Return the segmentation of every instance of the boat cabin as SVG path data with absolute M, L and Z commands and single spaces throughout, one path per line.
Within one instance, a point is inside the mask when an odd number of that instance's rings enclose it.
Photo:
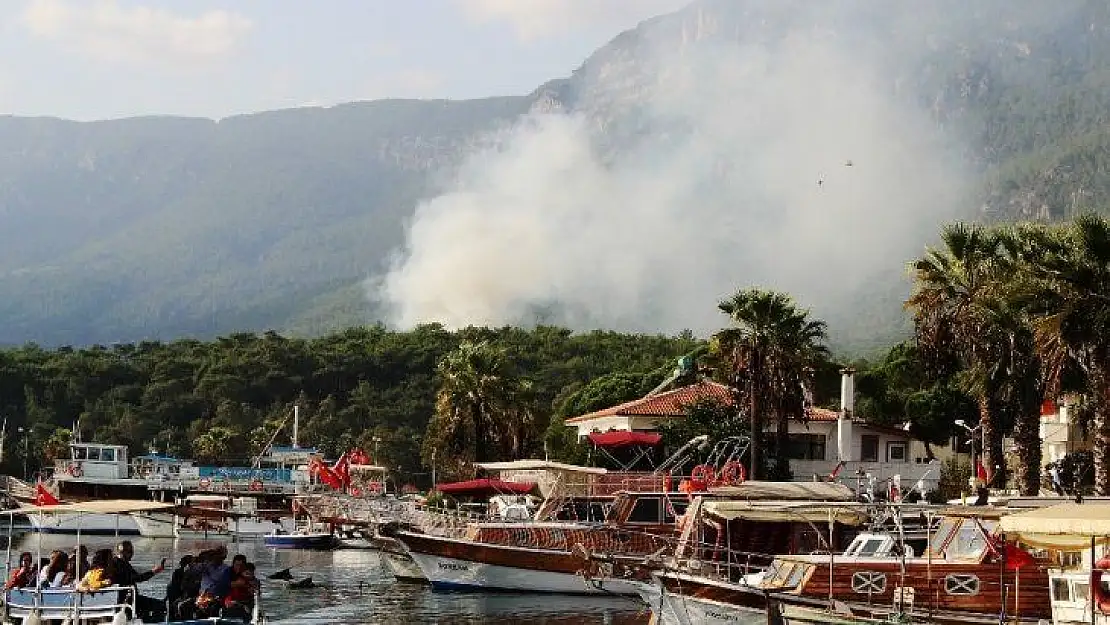
M 90 443 L 71 443 L 70 448 L 70 460 L 60 461 L 55 465 L 55 479 L 126 479 L 130 477 L 127 446 Z

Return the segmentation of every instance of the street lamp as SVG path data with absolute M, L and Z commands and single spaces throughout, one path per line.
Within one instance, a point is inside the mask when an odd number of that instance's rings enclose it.
M 373 460 L 375 464 L 379 463 L 378 449 L 378 445 L 382 439 L 378 436 L 373 436 L 372 440 L 373 446 Z
M 974 437 L 976 432 L 980 432 L 981 436 L 980 451 L 980 461 L 985 467 L 986 447 L 985 433 L 982 429 L 982 424 L 981 422 L 973 428 L 969 426 L 963 419 L 957 419 L 954 423 L 968 431 L 971 436 Z M 973 488 L 978 477 L 978 468 L 976 465 L 976 459 L 974 443 L 974 438 L 969 441 L 972 446 L 971 455 L 972 475 L 969 481 Z M 986 486 L 985 480 L 983 486 Z

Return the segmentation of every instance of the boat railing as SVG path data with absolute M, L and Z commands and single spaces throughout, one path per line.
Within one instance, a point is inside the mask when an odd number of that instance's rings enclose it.
M 113 619 L 115 615 L 125 609 L 129 610 L 132 615 L 136 613 L 134 604 L 135 588 L 131 586 L 109 586 L 94 592 L 82 592 L 75 589 L 39 589 L 27 588 L 6 590 L 4 598 L 5 623 L 13 618 L 26 622 L 35 613 L 41 621 L 70 622 L 86 622 L 98 619 Z M 130 598 L 130 601 L 120 599 L 121 596 Z

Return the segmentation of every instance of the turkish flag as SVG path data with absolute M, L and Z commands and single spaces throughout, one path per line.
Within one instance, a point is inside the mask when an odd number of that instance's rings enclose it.
M 51 506 L 60 504 L 60 501 L 45 488 L 40 481 L 36 486 L 35 504 L 38 506 Z
M 1035 560 L 1031 554 L 1017 546 L 1006 542 L 1005 547 L 1005 565 L 1008 570 L 1017 570 L 1035 564 Z

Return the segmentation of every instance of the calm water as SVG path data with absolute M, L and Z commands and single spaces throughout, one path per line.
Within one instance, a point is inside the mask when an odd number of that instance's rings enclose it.
M 519 623 L 534 625 L 643 625 L 649 622 L 649 612 L 633 599 L 557 596 L 499 593 L 436 593 L 423 585 L 398 583 L 382 569 L 376 552 L 364 550 L 343 550 L 320 552 L 268 549 L 258 540 L 229 545 L 230 554 L 242 553 L 255 563 L 260 577 L 288 567 L 297 579 L 310 576 L 320 587 L 296 590 L 283 587 L 280 582 L 263 579 L 263 602 L 271 623 L 282 625 L 326 623 L 332 625 L 425 623 L 449 625 L 505 625 Z M 151 567 L 164 557 L 171 569 L 182 556 L 218 544 L 210 541 L 132 538 L 136 552 L 133 563 L 138 570 Z M 74 536 L 29 534 L 15 538 L 12 555 L 24 550 L 34 553 L 40 544 L 44 557 L 54 548 L 73 549 Z M 143 586 L 144 593 L 156 597 L 163 597 L 171 571 L 165 571 Z M 114 546 L 115 539 L 108 537 L 81 537 L 92 552 L 97 548 Z

